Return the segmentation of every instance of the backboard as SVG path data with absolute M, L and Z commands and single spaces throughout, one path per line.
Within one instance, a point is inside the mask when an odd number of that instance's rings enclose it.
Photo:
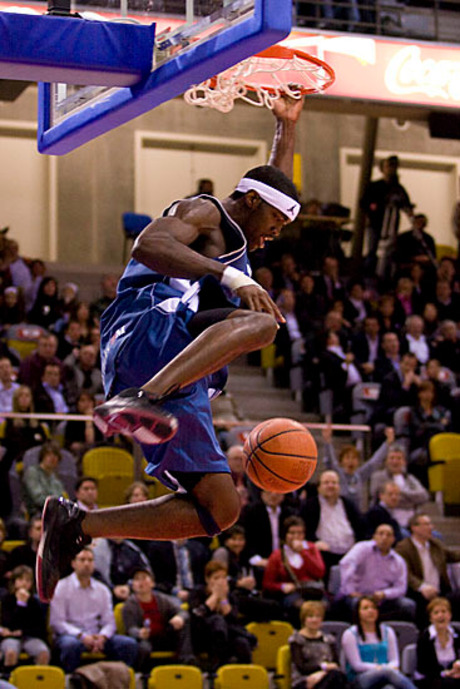
M 151 56 L 151 72 L 133 85 L 121 87 L 60 83 L 39 83 L 38 148 L 41 153 L 61 155 L 181 94 L 191 85 L 209 78 L 248 57 L 281 40 L 289 34 L 291 26 L 292 0 L 132 0 L 135 8 L 122 7 L 119 12 L 121 19 L 110 14 L 110 9 L 91 6 L 91 10 L 105 21 L 105 27 L 118 26 L 117 21 L 130 23 L 140 28 L 155 21 L 156 25 L 154 45 Z M 76 11 L 88 10 L 88 6 L 76 5 Z M 94 0 L 99 4 L 105 0 Z

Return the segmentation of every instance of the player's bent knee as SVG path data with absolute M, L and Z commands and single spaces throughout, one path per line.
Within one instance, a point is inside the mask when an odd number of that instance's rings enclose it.
M 270 314 L 251 312 L 250 318 L 246 323 L 251 341 L 251 347 L 260 348 L 271 344 L 275 339 L 278 328 L 276 321 Z

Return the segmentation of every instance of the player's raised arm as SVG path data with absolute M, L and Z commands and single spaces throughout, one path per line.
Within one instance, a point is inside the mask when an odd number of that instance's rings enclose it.
M 294 99 L 288 96 L 284 96 L 274 102 L 273 112 L 276 118 L 276 126 L 269 163 L 278 168 L 288 177 L 292 180 L 293 172 L 293 157 L 294 151 L 296 126 L 303 108 L 304 98 Z

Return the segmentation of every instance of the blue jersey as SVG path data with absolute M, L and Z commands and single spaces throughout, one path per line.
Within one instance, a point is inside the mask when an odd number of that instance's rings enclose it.
M 167 277 L 132 259 L 128 264 L 118 286 L 116 299 L 103 314 L 101 320 L 101 343 L 103 380 L 106 395 L 111 396 L 128 387 L 141 387 L 168 363 L 193 340 L 186 326 L 199 307 L 199 293 L 204 280 L 194 281 Z M 171 476 L 170 471 L 229 472 L 228 464 L 214 434 L 208 389 L 210 385 L 209 379 L 201 379 L 164 402 L 164 407 L 178 418 L 179 430 L 170 442 L 156 446 L 143 446 L 144 455 L 148 461 L 147 473 L 154 475 L 170 488 L 177 488 L 177 484 Z M 246 240 L 241 229 L 230 217 L 216 198 L 202 195 L 216 205 L 221 215 L 221 227 L 226 243 L 226 252 L 214 259 L 250 274 Z M 165 211 L 165 215 L 173 215 L 179 202 L 175 202 Z M 234 296 L 229 291 L 225 296 L 236 305 Z

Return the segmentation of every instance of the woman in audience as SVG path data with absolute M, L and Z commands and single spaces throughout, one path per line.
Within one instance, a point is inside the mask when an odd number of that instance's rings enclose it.
M 64 444 L 65 448 L 71 451 L 77 458 L 81 458 L 87 450 L 101 443 L 107 444 L 102 434 L 92 420 L 84 420 L 80 421 L 67 421 L 65 426 L 64 439 Z M 92 416 L 95 405 L 95 400 L 94 396 L 84 390 L 80 394 L 77 400 L 77 413 L 83 415 Z
M 460 635 L 451 625 L 452 612 L 450 603 L 446 598 L 436 597 L 429 602 L 427 609 L 431 625 L 420 635 L 417 646 L 417 672 L 420 677 L 416 684 L 422 689 L 460 689 Z
M 93 319 L 90 314 L 90 308 L 88 303 L 84 301 L 79 301 L 72 313 L 72 318 L 76 320 L 80 323 L 82 339 L 85 341 L 89 341 L 91 329 L 95 324 Z
M 352 501 L 359 511 L 365 511 L 367 507 L 368 488 L 367 482 L 374 471 L 380 469 L 386 458 L 389 446 L 395 441 L 394 428 L 389 427 L 385 429 L 386 440 L 368 460 L 361 464 L 361 452 L 353 445 L 345 445 L 341 448 L 338 459 L 335 453 L 332 441 L 332 432 L 330 428 L 325 428 L 322 433 L 325 442 L 324 449 L 324 468 L 336 471 L 340 477 L 341 495 Z
M 411 473 L 417 476 L 424 486 L 428 488 L 429 440 L 436 434 L 451 430 L 451 414 L 448 409 L 436 404 L 436 392 L 434 383 L 428 379 L 420 384 L 417 394 L 418 400 L 417 405 L 411 408 L 409 416 L 409 466 Z
M 282 544 L 280 549 L 273 551 L 268 560 L 263 579 L 263 590 L 265 594 L 280 601 L 290 622 L 297 628 L 299 624 L 299 610 L 304 600 L 321 600 L 325 595 L 323 578 L 325 573 L 325 565 L 320 552 L 314 543 L 305 541 L 305 523 L 300 517 L 290 516 L 284 522 L 283 527 L 284 535 Z
M 221 563 L 227 568 L 229 575 L 230 589 L 237 601 L 240 614 L 245 618 L 244 622 L 259 621 L 268 621 L 272 619 L 282 619 L 283 615 L 279 604 L 275 601 L 262 598 L 258 590 L 253 570 L 249 562 L 249 556 L 246 550 L 246 540 L 244 527 L 237 524 L 221 534 L 222 545 L 213 552 L 212 559 Z
M 192 636 L 196 653 L 208 652 L 211 670 L 228 662 L 251 663 L 252 657 L 252 650 L 257 642 L 256 637 L 248 632 L 241 623 L 238 613 L 238 605 L 230 591 L 228 579 L 228 571 L 222 563 L 215 561 L 210 561 L 205 568 L 205 586 L 196 588 L 191 592 L 189 600 L 189 607 L 192 623 Z
M 124 499 L 125 503 L 130 504 L 146 501 L 150 499 L 149 491 L 148 487 L 144 482 L 140 481 L 135 481 L 127 488 L 124 495 Z
M 49 276 L 43 278 L 38 290 L 34 305 L 27 315 L 29 322 L 41 326 L 46 329 L 52 329 L 61 316 L 61 311 L 58 296 L 58 285 L 55 278 Z
M 59 446 L 53 442 L 48 442 L 43 445 L 39 453 L 38 465 L 32 465 L 24 473 L 23 480 L 24 496 L 28 513 L 31 515 L 41 512 L 47 497 L 51 495 L 58 496 L 62 496 L 66 493 L 64 486 L 57 475 L 57 471 L 61 457 Z
M 22 418 L 9 418 L 4 423 L 2 444 L 6 451 L 0 461 L 0 516 L 7 517 L 11 514 L 12 504 L 8 475 L 11 468 L 14 464 L 22 460 L 23 454 L 29 449 L 46 441 L 50 436 L 48 428 L 45 424 L 34 419 Z M 12 411 L 18 413 L 25 413 L 32 414 L 34 410 L 32 391 L 28 386 L 21 385 L 13 393 Z
M 321 629 L 325 614 L 325 607 L 323 603 L 318 601 L 307 601 L 302 604 L 300 612 L 301 628 L 292 635 L 289 639 L 291 654 L 291 689 L 314 689 L 341 689 L 348 686 L 346 675 L 339 669 L 335 638 L 329 635 L 324 634 Z
M 47 665 L 50 660 L 50 651 L 45 641 L 47 633 L 44 612 L 37 597 L 33 595 L 34 574 L 32 569 L 24 564 L 17 567 L 12 571 L 10 581 L 10 592 L 2 599 L 0 637 L 2 637 L 0 648 L 3 658 L 4 667 L 10 669 L 18 664 L 19 654 L 24 652 L 31 656 L 36 664 Z
M 379 622 L 378 602 L 371 596 L 362 596 L 359 600 L 356 612 L 357 620 L 355 625 L 345 631 L 342 637 L 342 646 L 347 663 L 347 670 L 349 679 L 354 680 L 357 689 L 415 689 L 414 684 L 404 675 L 399 670 L 399 653 L 396 635 L 392 628 Z

